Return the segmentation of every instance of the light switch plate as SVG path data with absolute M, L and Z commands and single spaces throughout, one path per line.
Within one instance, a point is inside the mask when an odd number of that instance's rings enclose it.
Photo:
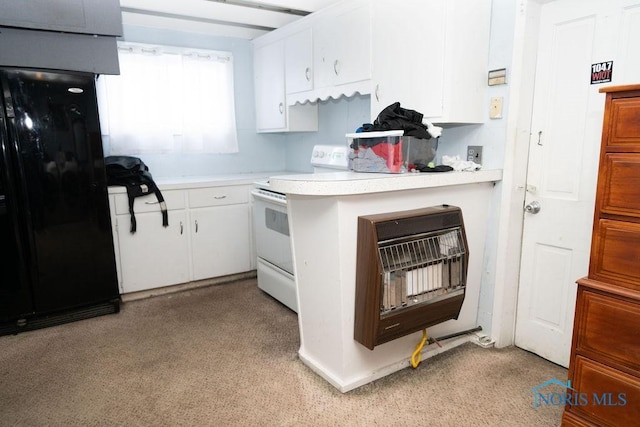
M 478 164 L 482 164 L 482 146 L 468 146 L 467 151 L 467 159 L 468 161 L 472 161 Z
M 490 111 L 489 113 L 490 119 L 497 119 L 502 118 L 502 114 L 503 98 L 501 97 L 492 97 L 490 103 Z

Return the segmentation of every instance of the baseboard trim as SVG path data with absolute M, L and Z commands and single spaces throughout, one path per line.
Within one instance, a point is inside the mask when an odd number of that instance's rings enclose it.
M 364 375 L 357 378 L 350 376 L 346 379 L 341 378 L 338 374 L 328 369 L 316 360 L 311 355 L 307 354 L 303 346 L 301 346 L 298 356 L 301 361 L 314 372 L 324 379 L 341 392 L 345 393 L 410 366 L 410 354 L 405 358 L 390 364 L 382 368 L 374 370 L 367 375 Z M 460 337 L 454 338 L 441 343 L 442 347 L 435 344 L 427 346 L 421 353 L 423 363 L 428 363 L 428 358 L 447 351 L 470 341 L 468 334 Z
M 128 302 L 143 299 L 190 290 L 213 285 L 218 285 L 245 279 L 255 278 L 257 275 L 256 270 L 251 270 L 251 271 L 224 276 L 179 284 L 146 290 L 122 294 L 121 297 L 123 302 Z

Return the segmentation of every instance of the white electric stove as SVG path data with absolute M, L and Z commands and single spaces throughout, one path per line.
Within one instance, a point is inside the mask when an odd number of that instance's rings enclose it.
M 257 256 L 257 275 L 258 287 L 297 313 L 297 295 L 296 291 L 288 220 L 286 195 L 270 189 L 268 180 L 254 182 L 255 187 L 252 191 L 253 199 L 253 210 L 254 232 Z M 348 150 L 347 146 L 316 145 L 313 149 L 310 162 L 314 169 L 314 173 L 322 173 L 343 172 L 348 170 Z

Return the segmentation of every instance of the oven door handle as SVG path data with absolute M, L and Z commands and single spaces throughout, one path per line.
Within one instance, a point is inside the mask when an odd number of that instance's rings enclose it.
M 277 204 L 281 206 L 287 206 L 287 202 L 286 201 L 276 197 L 272 197 L 264 193 L 257 190 L 252 190 L 251 193 L 254 197 L 254 198 L 265 201 Z

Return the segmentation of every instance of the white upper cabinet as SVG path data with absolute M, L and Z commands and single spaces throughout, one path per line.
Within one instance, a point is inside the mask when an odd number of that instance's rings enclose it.
M 372 41 L 373 51 L 371 113 L 372 121 L 384 107 L 399 101 L 403 107 L 421 112 L 432 121 L 438 123 L 484 123 L 491 6 L 491 0 L 457 0 L 437 1 L 405 0 L 401 1 L 379 0 L 373 2 L 373 24 Z
M 313 52 L 316 71 L 314 78 L 315 88 L 329 87 L 371 79 L 371 29 L 370 8 L 368 4 L 361 5 L 360 2 L 353 2 L 354 7 L 339 12 L 330 18 L 318 20 L 313 26 L 314 38 Z
M 285 84 L 284 41 L 280 40 L 254 49 L 254 69 L 255 87 L 256 125 L 258 129 L 266 131 L 274 129 L 282 129 L 286 128 L 285 100 Z
M 307 28 L 290 36 L 285 39 L 285 73 L 286 93 L 289 94 L 313 90 L 313 80 L 314 76 L 313 61 L 313 41 L 311 28 Z
M 297 105 L 291 106 L 287 104 L 285 78 L 285 51 L 286 45 L 285 40 L 281 39 L 262 45 L 254 45 L 254 81 L 256 117 L 256 127 L 258 132 L 316 131 L 318 130 L 317 105 L 308 103 L 304 105 Z
M 256 83 L 256 99 L 265 96 L 259 91 L 270 92 L 276 87 L 284 93 L 284 106 L 311 107 L 316 101 L 358 94 L 371 95 L 371 120 L 375 119 L 382 109 L 395 102 L 400 102 L 403 107 L 421 112 L 434 123 L 483 123 L 485 117 L 491 0 L 350 0 L 337 3 L 254 40 L 256 73 L 265 73 L 261 68 L 279 67 L 273 54 L 267 60 L 260 51 L 270 44 L 281 42 L 286 46 L 283 62 L 286 78 L 285 89 L 281 88 L 280 81 L 266 80 L 267 88 L 260 88 L 260 78 Z M 284 107 L 285 124 L 279 130 L 294 130 L 309 117 Z M 259 118 L 258 129 L 264 131 Z M 259 100 L 255 108 L 261 109 Z M 274 102 L 275 95 L 267 101 Z
M 371 101 L 371 120 L 375 118 L 382 109 L 395 102 L 400 102 L 402 107 L 416 110 L 427 116 L 440 116 L 442 112 L 442 101 L 445 69 L 443 60 L 445 53 L 445 3 L 440 1 L 405 0 L 401 2 L 394 2 L 394 7 L 389 7 L 389 2 L 376 2 L 373 12 L 374 23 L 383 28 L 401 31 L 402 35 L 397 37 L 390 36 L 391 31 L 374 31 L 372 35 L 375 51 L 381 53 L 373 56 L 373 75 Z M 422 20 L 422 25 L 409 24 L 414 21 L 418 22 Z

